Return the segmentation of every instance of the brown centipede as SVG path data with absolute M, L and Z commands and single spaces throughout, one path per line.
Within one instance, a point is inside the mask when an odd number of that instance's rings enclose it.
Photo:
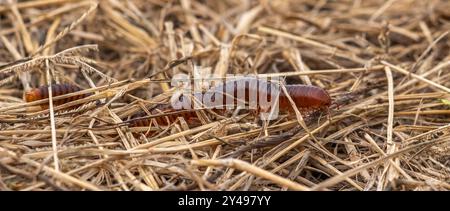
M 280 110 L 285 110 L 292 111 L 293 109 L 285 92 L 281 90 L 280 85 L 274 83 L 263 79 L 251 78 L 245 78 L 226 82 L 212 88 L 204 93 L 204 97 L 211 97 L 211 101 L 222 98 L 217 107 L 222 108 L 230 104 L 227 100 L 228 93 L 232 93 L 231 98 L 233 99 L 232 104 L 236 104 L 240 100 L 249 104 L 253 103 L 253 108 L 250 104 L 250 109 L 255 109 L 260 110 L 269 108 L 262 108 L 265 106 L 260 104 L 262 100 L 265 96 L 267 101 L 270 101 L 277 96 L 272 96 L 272 89 L 278 89 L 278 101 Z M 316 86 L 294 84 L 296 85 L 285 85 L 287 93 L 292 99 L 299 110 L 304 112 L 316 110 L 322 110 L 331 106 L 332 100 L 329 94 L 323 89 Z M 182 101 L 189 101 L 190 99 L 183 96 Z M 240 93 L 245 97 L 239 96 L 239 89 L 244 91 Z M 203 105 L 207 107 L 212 107 L 208 105 Z M 253 98 L 251 97 L 253 92 Z
M 48 84 L 37 88 L 34 88 L 24 93 L 24 97 L 26 102 L 31 102 L 44 99 L 49 99 Z M 52 95 L 54 97 L 71 93 L 77 92 L 83 90 L 77 86 L 73 84 L 65 83 L 61 83 L 63 84 L 53 84 L 51 85 Z M 77 95 L 70 97 L 58 100 L 54 100 L 53 102 L 55 106 L 61 105 L 69 102 L 77 100 L 83 98 L 87 96 L 87 94 L 79 94 L 81 95 Z M 42 103 L 44 104 L 40 104 L 41 109 L 45 109 L 49 108 L 47 103 Z
M 202 105 L 211 108 L 215 112 L 224 113 L 226 109 L 225 108 L 228 102 L 226 93 L 232 93 L 231 96 L 234 99 L 232 103 L 236 104 L 238 100 L 238 89 L 242 89 L 245 97 L 241 100 L 248 103 L 251 100 L 258 100 L 266 96 L 268 100 L 272 100 L 271 92 L 270 92 L 273 87 L 265 80 L 254 78 L 245 78 L 243 79 L 230 81 L 218 85 L 200 94 L 210 97 L 212 101 L 219 100 L 217 108 L 206 105 Z M 298 110 L 304 115 L 318 111 L 327 111 L 333 102 L 327 91 L 319 87 L 308 85 L 296 85 L 285 85 L 287 93 L 291 98 Z M 173 122 L 178 117 L 183 117 L 189 124 L 194 123 L 199 123 L 195 109 L 183 108 L 187 111 L 180 114 L 163 116 L 154 118 L 158 124 L 165 125 L 169 122 Z M 278 95 L 279 111 L 287 113 L 294 111 L 293 110 L 292 106 L 285 92 L 280 91 Z M 148 126 L 151 120 L 142 117 L 148 116 L 143 112 L 139 112 L 131 117 L 130 124 L 131 127 Z M 195 95 L 200 93 L 195 93 L 192 95 L 182 95 L 178 98 L 180 102 L 192 102 Z M 157 109 L 163 112 L 175 111 L 175 109 L 169 105 L 166 105 Z M 268 111 L 269 108 L 254 103 L 253 109 L 259 111 Z M 256 93 L 253 98 L 250 97 L 250 93 Z M 154 110 L 150 110 L 151 114 L 156 114 Z M 237 85 L 241 83 L 240 87 Z

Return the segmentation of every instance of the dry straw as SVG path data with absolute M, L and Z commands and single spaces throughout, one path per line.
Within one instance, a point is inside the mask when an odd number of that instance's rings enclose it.
M 0 190 L 450 190 L 450 38 L 450 6 L 446 0 L 429 1 L 411 0 L 336 1 L 292 0 L 257 1 L 250 0 L 204 1 L 187 0 L 175 1 L 122 1 L 110 0 L 96 1 L 48 0 L 23 1 L 7 0 L 0 5 L 0 129 Z M 245 111 L 219 115 L 209 110 L 196 111 L 203 125 L 195 127 L 187 119 L 179 118 L 168 126 L 153 124 L 147 127 L 131 127 L 129 119 L 137 112 L 147 112 L 151 118 L 182 114 L 164 111 L 156 114 L 154 108 L 166 104 L 178 87 L 170 87 L 171 76 L 180 73 L 194 75 L 195 66 L 209 67 L 209 73 L 223 77 L 227 74 L 257 74 L 261 77 L 284 77 L 288 84 L 298 83 L 315 85 L 327 89 L 339 107 L 332 106 L 329 113 L 307 114 L 296 109 L 295 115 L 281 114 L 278 120 L 260 123 L 252 112 Z M 50 97 L 55 101 L 83 94 L 88 96 L 62 105 L 50 103 L 49 109 L 41 110 L 39 104 L 50 102 L 46 99 L 28 103 L 23 100 L 23 93 L 33 87 L 63 82 L 79 85 L 83 91 Z

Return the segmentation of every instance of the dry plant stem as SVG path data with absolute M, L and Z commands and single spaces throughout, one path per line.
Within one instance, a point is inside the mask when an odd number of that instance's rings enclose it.
M 56 130 L 54 112 L 53 108 L 53 104 L 51 84 L 52 79 L 51 78 L 49 62 L 50 61 L 46 60 L 46 72 L 49 97 L 49 103 L 51 131 L 52 143 L 53 155 L 54 165 L 55 171 L 59 172 L 59 166 L 58 151 L 57 147 Z
M 449 121 L 450 73 L 448 0 L 302 1 L 301 5 L 293 1 L 201 1 L 197 0 L 163 1 L 147 0 L 117 1 L 38 0 L 30 1 L 2 0 L 7 3 L 0 6 L 0 53 L 0 165 L 3 171 L 0 177 L 0 190 L 236 190 L 278 191 L 295 190 L 450 190 L 448 175 Z M 296 112 L 296 116 L 281 111 L 276 120 L 260 122 L 249 110 L 242 108 L 219 114 L 215 110 L 201 109 L 194 111 L 202 125 L 192 125 L 184 112 L 160 110 L 165 106 L 170 107 L 172 97 L 182 88 L 177 86 L 169 87 L 172 78 L 180 72 L 190 77 L 216 73 L 219 80 L 230 74 L 248 76 L 285 78 L 285 84 L 310 84 L 327 90 L 335 104 L 330 107 L 329 116 L 312 115 Z M 58 83 L 71 83 L 83 89 L 79 92 L 55 96 L 62 90 L 52 89 L 51 98 L 25 103 L 22 95 L 28 88 Z M 143 111 L 148 115 L 141 118 L 177 117 L 168 126 L 154 123 L 149 126 L 137 127 L 131 123 L 136 114 Z
M 397 147 L 396 146 L 396 145 L 393 141 L 393 133 L 394 111 L 394 89 L 393 78 L 392 73 L 390 67 L 385 67 L 385 73 L 387 78 L 388 84 L 388 97 L 389 101 L 388 114 L 388 121 L 386 142 L 387 146 L 387 153 L 391 154 L 395 152 Z M 394 170 L 391 168 L 390 163 L 393 162 L 397 162 L 395 161 L 389 160 L 385 165 L 384 171 L 388 171 L 386 175 L 387 182 L 390 182 L 398 176 L 398 175 L 393 172 Z M 381 189 L 384 189 L 383 182 L 379 182 Z
M 186 130 L 172 135 L 155 140 L 149 143 L 143 144 L 142 144 L 131 149 L 132 151 L 135 150 L 146 148 L 149 148 L 160 144 L 167 141 L 172 140 L 176 138 L 191 134 L 199 132 L 218 126 L 222 122 L 212 122 L 212 123 L 191 129 L 192 130 Z M 226 121 L 221 121 L 223 122 L 227 121 L 225 120 Z
M 306 191 L 310 189 L 300 184 L 291 181 L 262 169 L 243 161 L 235 159 L 224 159 L 222 160 L 192 160 L 191 163 L 192 165 L 213 166 L 222 166 L 234 168 L 244 171 L 248 172 L 255 175 L 269 180 L 275 183 L 289 188 L 293 190 Z
M 380 155 L 384 156 L 388 156 L 387 155 L 377 144 L 370 135 L 366 133 L 364 136 L 369 143 L 373 146 L 374 146 L 375 150 L 380 153 Z M 411 180 L 413 180 L 410 175 L 409 175 L 396 163 L 395 163 L 391 160 L 390 159 L 390 164 L 395 167 L 397 171 L 399 171 L 402 175 L 403 176 Z
M 47 43 L 49 43 L 53 38 L 54 40 L 55 33 L 57 28 L 61 21 L 61 18 L 58 18 L 53 21 L 53 22 L 47 33 L 46 42 Z M 47 56 L 53 53 L 54 53 L 54 48 L 49 48 L 51 47 L 47 48 L 42 52 L 42 54 Z
M 396 0 L 390 0 L 388 1 L 387 1 L 370 17 L 369 22 L 373 22 L 385 12 L 391 5 L 395 3 L 395 1 L 398 1 Z
M 2 36 L 0 36 L 1 39 L 3 43 L 8 50 L 13 56 L 15 60 L 19 60 L 22 59 L 22 55 L 14 48 L 12 44 L 8 41 L 6 37 Z M 20 79 L 24 88 L 24 90 L 29 90 L 30 88 L 29 81 L 30 75 L 27 73 L 23 73 L 20 75 Z
M 318 132 L 329 125 L 331 122 L 328 121 L 326 122 L 320 126 L 314 129 L 308 134 L 299 139 L 288 146 L 276 154 L 274 155 L 266 161 L 265 162 L 266 164 L 271 163 L 278 159 L 289 151 L 305 141 L 309 138 L 311 133 L 312 135 Z M 334 119 L 334 121 L 337 121 L 337 119 Z
M 408 71 L 397 66 L 391 64 L 385 61 L 381 61 L 382 64 L 386 65 L 391 68 L 403 74 L 414 78 L 418 80 L 428 84 L 432 86 L 442 90 L 448 93 L 450 93 L 450 88 L 444 86 L 434 82 L 419 75 L 412 73 L 408 72 Z
M 349 56 L 343 53 L 338 49 L 322 43 L 309 39 L 296 35 L 290 34 L 292 33 L 285 32 L 271 28 L 263 26 L 262 26 L 258 28 L 258 31 L 280 36 L 298 41 L 304 43 L 313 47 L 316 47 L 323 50 L 331 55 L 336 55 L 343 58 L 352 59 L 356 62 L 361 63 L 359 64 L 364 64 L 364 61 L 358 58 L 354 58 L 355 56 L 353 55 Z
M 300 144 L 304 142 L 312 135 L 318 132 L 329 125 L 332 122 L 328 121 L 326 122 L 310 132 L 310 133 L 297 140 L 291 144 L 281 150 L 277 153 L 273 155 L 269 158 L 263 161 L 263 163 L 261 167 L 264 167 L 272 163 L 291 150 L 296 147 Z M 343 118 L 345 117 L 337 117 L 337 118 L 333 120 L 336 121 L 339 119 Z
M 281 88 L 285 95 L 288 99 L 295 113 L 296 117 L 296 118 L 301 126 L 308 134 L 311 138 L 315 139 L 315 138 L 307 126 L 302 116 L 302 115 L 296 106 L 290 95 L 288 93 L 285 86 L 283 85 L 281 85 Z
M 16 5 L 18 9 L 22 9 L 38 7 L 47 6 L 54 4 L 63 4 L 67 2 L 74 1 L 78 1 L 76 0 L 35 0 L 37 1 L 25 2 L 18 2 Z M 8 9 L 8 6 L 0 6 L 0 12 L 2 12 Z
M 353 176 L 363 170 L 369 168 L 386 161 L 387 160 L 398 156 L 411 150 L 421 147 L 426 147 L 427 145 L 436 144 L 448 141 L 448 140 L 437 139 L 435 140 L 423 142 L 418 144 L 405 147 L 403 149 L 399 150 L 396 152 L 380 158 L 376 160 L 347 171 L 342 174 L 328 179 L 312 188 L 312 190 L 320 190 L 324 188 L 326 188 L 338 183 L 347 178 Z
M 11 158 L 28 164 L 36 168 L 42 168 L 43 171 L 49 174 L 63 182 L 67 184 L 74 184 L 80 187 L 87 189 L 87 190 L 100 191 L 101 189 L 87 182 L 68 175 L 64 173 L 60 172 L 46 166 L 41 166 L 41 164 L 33 160 L 23 157 L 19 156 L 15 153 L 3 148 L 4 147 L 0 147 L 0 154 L 2 154 Z
M 66 28 L 61 32 L 50 42 L 46 43 L 42 46 L 40 47 L 31 54 L 31 58 L 32 57 L 40 53 L 47 48 L 61 39 L 71 31 L 83 21 L 87 16 L 93 12 L 94 12 L 97 7 L 98 4 L 95 2 L 93 2 L 91 7 L 87 10 L 87 12 L 82 15 L 77 21 L 73 22 L 70 26 Z
M 263 27 L 259 27 L 258 30 L 259 31 L 276 35 L 282 36 L 288 38 L 293 39 L 300 42 L 307 44 L 311 46 L 326 49 L 328 52 L 332 53 L 335 49 L 332 47 L 328 45 L 317 42 L 300 36 L 295 35 L 285 32 L 271 28 L 262 26 Z

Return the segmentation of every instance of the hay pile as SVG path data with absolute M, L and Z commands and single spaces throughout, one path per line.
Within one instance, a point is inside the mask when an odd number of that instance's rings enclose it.
M 450 3 L 445 0 L 423 1 L 419 0 L 323 1 L 310 0 L 210 1 L 182 0 L 178 1 L 144 0 L 121 1 L 113 0 L 94 1 L 48 0 L 23 1 L 5 0 L 0 7 L 0 190 L 313 190 L 450 190 L 450 38 Z M 265 126 L 250 116 L 210 120 L 206 118 L 202 126 L 193 128 L 181 118 L 168 128 L 152 126 L 155 135 L 145 138 L 148 127 L 128 127 L 127 118 L 158 103 L 165 103 L 175 90 L 170 84 L 171 77 L 178 73 L 192 74 L 195 66 L 211 67 L 210 72 L 222 76 L 229 74 L 261 74 L 286 76 L 287 84 L 301 83 L 319 86 L 327 90 L 340 106 L 331 110 L 330 118 L 301 119 L 281 117 Z M 63 82 L 78 84 L 90 97 L 40 111 L 38 103 L 25 103 L 22 97 L 24 90 L 43 85 Z M 207 111 L 199 111 L 200 115 L 209 116 Z

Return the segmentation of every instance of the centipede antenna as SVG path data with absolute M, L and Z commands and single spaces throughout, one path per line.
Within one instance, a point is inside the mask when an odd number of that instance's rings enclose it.
M 192 59 L 194 57 L 190 56 L 187 56 L 187 57 L 169 62 L 167 66 L 163 69 L 161 71 L 157 71 L 157 72 L 150 74 L 152 75 L 147 76 L 147 78 L 152 78 L 157 75 L 165 72 L 175 67 Z

